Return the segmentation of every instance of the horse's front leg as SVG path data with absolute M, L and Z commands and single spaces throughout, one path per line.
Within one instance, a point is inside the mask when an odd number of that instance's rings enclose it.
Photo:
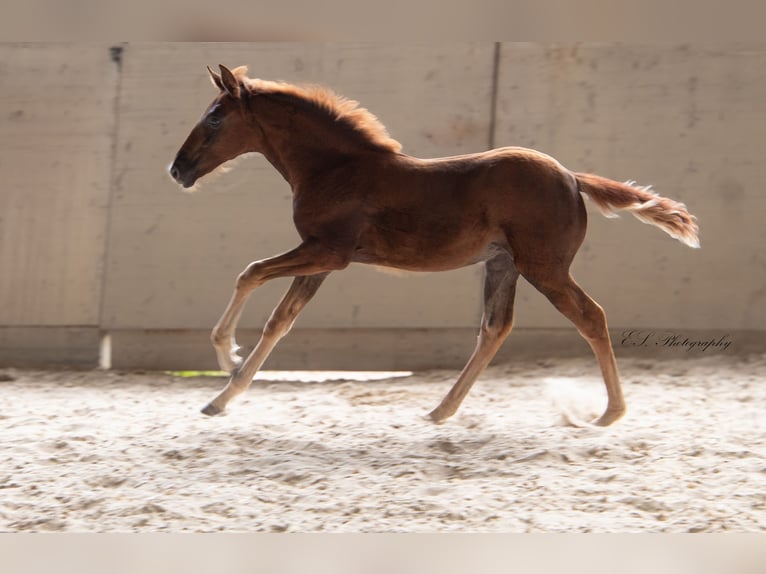
M 256 373 L 277 343 L 290 329 L 298 314 L 316 292 L 329 271 L 347 266 L 348 261 L 332 251 L 325 250 L 316 244 L 305 243 L 295 249 L 282 255 L 253 263 L 238 277 L 234 294 L 224 314 L 214 329 L 212 337 L 221 367 L 232 371 L 232 376 L 225 388 L 202 412 L 209 415 L 219 414 L 233 397 L 247 389 Z M 234 340 L 234 331 L 247 299 L 254 289 L 268 280 L 286 276 L 295 276 L 293 283 L 273 312 L 256 347 L 243 363 L 236 354 L 236 344 Z
M 211 341 L 215 350 L 220 368 L 226 372 L 233 373 L 242 365 L 242 358 L 236 353 L 239 349 L 234 336 L 236 327 L 250 293 L 236 288 L 223 314 L 215 326 L 211 334 Z
M 237 353 L 239 349 L 235 339 L 235 330 L 246 303 L 253 290 L 271 278 L 295 275 L 311 275 L 342 267 L 336 263 L 337 256 L 332 251 L 322 256 L 323 251 L 318 245 L 306 242 L 295 249 L 274 257 L 250 263 L 246 269 L 238 276 L 233 294 L 224 312 L 211 332 L 211 341 L 214 347 L 220 368 L 226 372 L 233 373 L 240 368 L 243 360 Z M 307 261 L 312 256 L 317 257 L 317 261 Z

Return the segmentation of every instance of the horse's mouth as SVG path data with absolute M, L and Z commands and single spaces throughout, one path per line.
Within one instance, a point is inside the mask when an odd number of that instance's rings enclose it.
M 188 177 L 178 182 L 185 190 L 194 186 L 198 178 L 194 177 Z
M 197 178 L 193 176 L 174 178 L 172 179 L 185 190 L 187 190 L 195 186 L 196 182 L 197 182 Z
M 174 181 L 186 189 L 193 187 L 196 182 L 197 177 L 193 170 L 180 170 L 175 161 L 168 169 L 169 174 Z

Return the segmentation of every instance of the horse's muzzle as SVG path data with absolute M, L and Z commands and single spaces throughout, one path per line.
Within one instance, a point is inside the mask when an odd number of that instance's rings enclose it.
M 169 168 L 169 173 L 173 180 L 185 188 L 188 188 L 193 186 L 196 180 L 195 170 L 182 157 L 178 156 L 174 161 Z

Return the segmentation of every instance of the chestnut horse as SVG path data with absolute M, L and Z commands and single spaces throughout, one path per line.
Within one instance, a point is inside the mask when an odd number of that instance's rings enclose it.
M 521 274 L 576 326 L 595 354 L 605 382 L 608 399 L 606 409 L 594 424 L 607 426 L 625 414 L 625 404 L 603 309 L 576 283 L 568 269 L 584 238 L 587 222 L 583 193 L 606 215 L 614 215 L 614 210 L 626 210 L 693 248 L 699 246 L 695 219 L 682 204 L 630 183 L 620 183 L 596 175 L 571 172 L 553 158 L 531 149 L 508 147 L 454 157 L 421 159 L 405 155 L 373 114 L 326 89 L 247 78 L 245 66 L 230 70 L 220 65 L 220 73 L 207 69 L 219 92 L 179 150 L 170 168 L 171 177 L 186 189 L 225 162 L 247 152 L 261 152 L 293 188 L 293 220 L 302 242 L 287 253 L 250 263 L 237 279 L 233 296 L 211 335 L 220 367 L 232 374 L 224 389 L 201 411 L 209 416 L 221 413 L 232 398 L 245 391 L 277 342 L 287 334 L 299 314 L 330 272 L 346 268 L 352 262 L 416 271 L 444 271 L 479 263 L 485 265 L 484 310 L 476 348 L 453 387 L 429 416 L 438 423 L 454 414 L 478 376 L 487 366 L 512 328 L 515 288 Z M 269 280 L 289 276 L 295 279 L 267 322 L 257 346 L 244 361 L 237 355 L 235 328 L 251 291 Z

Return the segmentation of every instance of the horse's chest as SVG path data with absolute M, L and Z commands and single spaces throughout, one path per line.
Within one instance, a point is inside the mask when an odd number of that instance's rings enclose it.
M 356 202 L 345 201 L 341 198 L 327 196 L 325 197 L 315 197 L 310 200 L 295 201 L 293 205 L 293 220 L 296 230 L 303 239 L 311 238 L 329 241 L 334 244 L 342 244 L 351 246 L 355 241 L 363 222 L 363 212 Z

